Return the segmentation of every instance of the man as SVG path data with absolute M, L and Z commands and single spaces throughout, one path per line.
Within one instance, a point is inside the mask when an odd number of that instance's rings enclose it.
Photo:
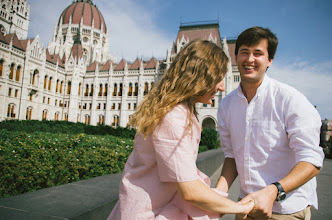
M 311 219 L 310 206 L 318 207 L 315 178 L 323 164 L 324 155 L 319 143 L 321 120 L 317 111 L 303 95 L 293 88 L 268 77 L 265 72 L 272 63 L 278 44 L 278 39 L 269 29 L 258 27 L 252 27 L 241 33 L 237 39 L 235 51 L 236 59 L 241 79 L 239 87 L 223 99 L 220 103 L 218 113 L 218 128 L 220 133 L 221 147 L 225 154 L 225 159 L 220 179 L 216 185 L 219 190 L 227 192 L 237 175 L 240 181 L 240 202 L 245 202 L 254 199 L 255 207 L 248 216 L 237 216 L 238 218 L 257 219 Z

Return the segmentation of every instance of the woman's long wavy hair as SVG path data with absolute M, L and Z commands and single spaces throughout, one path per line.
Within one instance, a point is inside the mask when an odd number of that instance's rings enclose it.
M 218 83 L 222 81 L 227 71 L 228 58 L 220 47 L 210 41 L 202 40 L 195 40 L 190 43 L 181 50 L 175 58 L 166 72 L 155 87 L 147 94 L 135 113 L 133 115 L 130 121 L 132 126 L 137 128 L 137 132 L 142 133 L 144 137 L 153 132 L 159 122 L 166 114 L 173 107 L 179 103 L 186 103 L 191 114 L 189 114 L 189 129 L 192 124 L 192 113 L 197 117 L 197 113 L 195 107 L 196 98 L 202 96 L 215 87 Z

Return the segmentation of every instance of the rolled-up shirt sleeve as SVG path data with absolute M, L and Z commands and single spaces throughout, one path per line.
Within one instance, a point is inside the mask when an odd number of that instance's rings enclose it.
M 177 109 L 170 112 L 164 117 L 155 130 L 152 137 L 152 140 L 155 151 L 157 164 L 160 180 L 163 182 L 184 182 L 199 179 L 197 172 L 196 162 L 197 154 L 195 154 L 194 146 L 196 137 L 192 137 L 190 129 L 188 132 L 188 118 L 186 114 L 183 114 Z
M 289 110 L 285 111 L 286 125 L 286 130 L 288 135 L 290 148 L 295 152 L 296 158 L 295 158 L 297 163 L 301 161 L 309 162 L 310 163 L 317 167 L 322 167 L 323 165 L 324 154 L 322 149 L 319 145 L 320 137 L 321 119 L 319 114 L 315 108 L 307 99 L 307 98 L 300 93 L 296 91 L 294 91 L 287 101 L 285 106 Z

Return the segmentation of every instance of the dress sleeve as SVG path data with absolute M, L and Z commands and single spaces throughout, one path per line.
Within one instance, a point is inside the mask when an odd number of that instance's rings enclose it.
M 192 137 L 193 132 L 187 129 L 188 125 L 187 109 L 176 107 L 164 117 L 154 131 L 152 137 L 153 146 L 154 146 L 157 164 L 160 180 L 163 182 L 184 182 L 199 179 L 197 172 L 196 162 L 197 156 L 197 146 L 194 144 L 198 145 L 197 138 L 199 142 L 199 137 Z

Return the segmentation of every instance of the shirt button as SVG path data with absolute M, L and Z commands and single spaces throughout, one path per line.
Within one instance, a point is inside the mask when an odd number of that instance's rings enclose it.
M 247 177 L 246 180 L 247 181 L 250 179 Z
M 248 161 L 248 157 L 246 157 L 245 160 Z
M 248 141 L 248 137 L 246 137 L 245 140 Z

